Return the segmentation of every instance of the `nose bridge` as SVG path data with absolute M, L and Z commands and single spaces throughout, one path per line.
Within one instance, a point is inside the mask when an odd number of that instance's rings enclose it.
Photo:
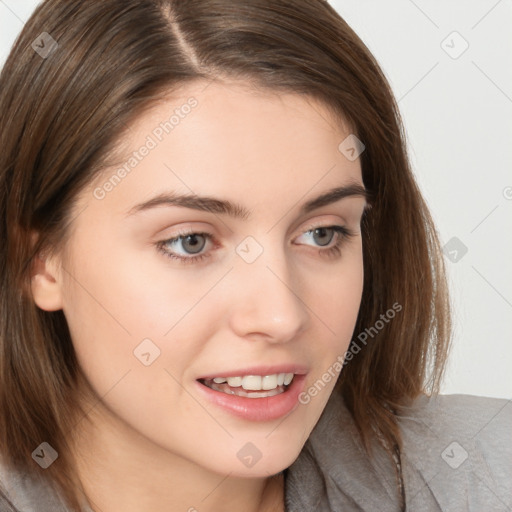
M 296 285 L 298 277 L 282 246 L 270 248 L 268 244 L 254 261 L 246 260 L 241 256 L 235 267 L 234 277 L 237 282 L 237 291 L 231 304 L 231 311 L 230 318 L 233 330 L 241 337 L 257 333 L 264 336 L 270 341 L 282 342 L 290 340 L 294 337 L 304 328 L 309 317 L 305 298 L 301 297 Z M 255 249 L 248 240 L 247 245 L 241 244 L 242 248 L 250 251 Z

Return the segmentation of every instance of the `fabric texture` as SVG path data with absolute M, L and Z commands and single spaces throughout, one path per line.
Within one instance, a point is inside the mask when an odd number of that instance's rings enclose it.
M 467 395 L 439 395 L 433 398 L 423 395 L 416 399 L 399 420 L 403 441 L 401 457 L 407 511 L 427 512 L 500 512 L 512 512 L 512 401 L 508 400 Z M 312 511 L 326 512 L 365 511 L 400 512 L 399 492 L 393 460 L 386 455 L 383 448 L 376 451 L 374 460 L 366 457 L 354 423 L 341 397 L 332 394 L 328 405 L 297 460 L 286 472 L 286 498 L 287 512 Z
M 416 399 L 399 420 L 404 446 L 400 457 L 405 488 L 406 510 L 412 512 L 482 512 L 512 512 L 512 401 L 468 395 L 440 395 L 434 398 L 423 395 Z M 375 458 L 369 459 L 364 452 L 354 422 L 341 397 L 333 394 L 316 426 L 297 459 L 285 472 L 285 499 L 287 512 L 335 512 L 360 511 L 400 512 L 400 504 L 393 460 L 387 456 L 379 444 L 375 443 Z M 59 496 L 42 481 L 35 481 L 0 464 L 0 477 L 3 489 L 16 508 L 12 508 L 0 497 L 0 512 L 68 512 Z

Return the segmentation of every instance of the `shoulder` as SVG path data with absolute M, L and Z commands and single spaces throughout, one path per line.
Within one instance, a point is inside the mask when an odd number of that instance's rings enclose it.
M 398 417 L 403 439 L 402 459 L 407 475 L 408 503 L 417 508 L 426 500 L 437 501 L 438 510 L 468 509 L 473 510 L 509 510 L 512 505 L 512 445 L 510 438 L 512 427 L 512 400 L 459 394 L 455 395 L 420 396 Z
M 512 443 L 507 443 L 512 427 L 512 400 L 469 395 L 453 394 L 455 395 L 420 396 L 397 417 L 404 437 L 409 441 L 409 450 L 413 450 L 412 442 L 422 439 L 434 438 L 440 441 L 451 441 L 460 444 L 465 441 L 469 444 L 477 446 L 483 455 L 490 459 L 501 460 L 504 456 L 512 454 Z M 434 448 L 438 448 L 437 442 Z
M 509 510 L 512 493 L 512 445 L 509 441 L 512 424 L 512 403 L 508 400 L 467 395 L 439 395 L 432 397 L 420 395 L 397 417 L 403 440 L 401 459 L 408 509 L 418 511 L 485 510 Z M 399 504 L 392 460 L 378 447 L 372 460 L 366 456 L 353 420 L 341 397 L 332 395 L 324 412 L 296 461 L 287 471 L 287 502 L 290 512 L 303 509 L 326 510 L 366 510 L 399 511 Z
M 483 455 L 488 458 L 498 460 L 512 453 L 512 443 L 507 443 L 512 427 L 512 401 L 505 399 L 456 394 L 454 395 L 420 396 L 397 417 L 404 439 L 408 441 L 408 448 L 411 454 L 414 450 L 413 443 L 422 439 L 424 445 L 426 440 L 432 438 L 438 440 L 432 447 L 437 449 L 439 442 L 450 441 L 461 444 L 463 440 L 469 444 L 477 446 Z M 448 459 L 450 455 L 442 455 Z
M 473 428 L 483 429 L 501 429 L 510 425 L 512 418 L 512 401 L 506 399 L 460 394 L 438 395 L 433 396 L 421 395 L 413 401 L 411 405 L 405 409 L 405 414 L 400 415 L 401 419 L 407 420 L 430 421 L 436 424 L 444 424 L 456 429 L 469 430 Z
M 18 470 L 6 465 L 0 454 L 0 511 L 5 512 L 68 512 L 68 509 L 55 491 L 45 482 L 43 478 L 37 479 L 32 476 L 27 475 Z

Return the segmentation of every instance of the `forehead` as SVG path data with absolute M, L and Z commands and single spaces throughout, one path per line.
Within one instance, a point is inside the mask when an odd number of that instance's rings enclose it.
M 361 181 L 359 160 L 350 161 L 339 151 L 339 146 L 350 133 L 348 125 L 334 115 L 328 106 L 309 96 L 256 89 L 244 83 L 222 83 L 201 81 L 190 84 L 174 91 L 134 121 L 119 140 L 115 153 L 84 196 L 85 201 L 89 201 L 95 188 L 99 187 L 106 192 L 102 207 L 108 205 L 121 211 L 128 204 L 164 190 L 174 190 L 191 193 L 225 196 L 241 194 L 258 202 L 264 195 L 275 194 L 276 200 L 283 191 L 297 199 L 317 185 L 326 188 L 350 181 Z
M 324 138 L 328 132 L 338 137 L 350 134 L 350 127 L 344 119 L 336 115 L 331 107 L 311 96 L 301 94 L 285 93 L 256 87 L 244 82 L 208 82 L 199 80 L 180 87 L 165 96 L 135 120 L 118 140 L 118 147 L 115 153 L 116 163 L 125 161 L 133 149 L 149 135 L 159 144 L 171 144 L 185 137 L 189 143 L 194 135 L 204 148 L 211 141 L 215 141 L 211 146 L 220 146 L 221 142 L 228 144 L 232 141 L 245 141 L 244 148 L 232 146 L 230 153 L 235 155 L 241 152 L 246 152 L 259 144 L 268 146 L 279 135 L 279 144 L 286 138 L 298 153 L 300 148 L 298 144 L 310 139 L 311 143 L 305 146 L 304 151 L 319 138 Z M 209 137 L 201 139 L 202 133 Z

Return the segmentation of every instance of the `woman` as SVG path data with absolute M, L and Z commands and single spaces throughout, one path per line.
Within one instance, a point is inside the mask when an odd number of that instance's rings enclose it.
M 433 223 L 408 165 L 398 110 L 382 72 L 362 42 L 326 2 L 302 0 L 250 1 L 105 0 L 101 2 L 50 0 L 41 4 L 24 28 L 0 75 L 2 247 L 0 439 L 3 510 L 187 511 L 364 510 L 441 510 L 506 506 L 511 456 L 494 444 L 510 425 L 510 407 L 506 401 L 471 397 L 437 397 L 450 340 L 449 305 L 441 252 Z

